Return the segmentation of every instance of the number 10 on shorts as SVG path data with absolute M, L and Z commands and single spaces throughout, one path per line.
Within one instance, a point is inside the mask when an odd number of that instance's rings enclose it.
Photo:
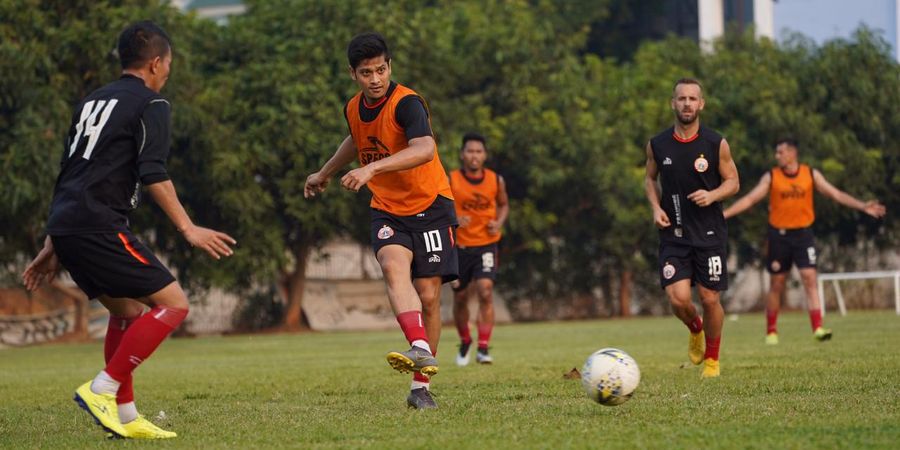
M 424 232 L 423 236 L 426 248 L 426 252 L 437 252 L 442 250 L 442 243 L 440 234 L 439 230 L 431 230 L 433 231 Z

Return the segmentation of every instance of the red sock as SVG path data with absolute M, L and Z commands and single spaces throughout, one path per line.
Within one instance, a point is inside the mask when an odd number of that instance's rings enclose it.
M 397 320 L 407 340 L 411 345 L 414 340 L 421 340 L 428 342 L 427 335 L 424 326 L 421 311 L 407 311 L 397 315 Z
M 162 307 L 155 307 L 147 313 L 138 318 L 125 332 L 117 349 L 104 370 L 114 379 L 123 384 L 129 378 L 134 369 L 150 356 L 168 335 L 183 322 L 188 313 L 188 309 L 181 309 Z
M 468 322 L 466 322 L 461 326 L 458 322 L 456 325 L 458 333 L 460 337 L 462 343 L 467 344 L 471 343 L 472 339 L 470 329 Z
M 478 348 L 487 348 L 492 333 L 493 323 L 478 323 Z
M 710 358 L 714 360 L 719 360 L 719 352 L 720 342 L 721 336 L 714 338 L 707 336 L 705 337 L 706 347 L 704 359 Z
M 685 323 L 688 328 L 692 334 L 700 333 L 703 329 L 703 322 L 701 316 L 697 315 L 691 322 Z
M 814 332 L 817 329 L 822 326 L 822 320 L 821 309 L 815 309 L 813 310 L 809 310 L 809 314 L 811 325 Z
M 425 383 L 429 383 L 431 379 L 427 376 L 418 372 L 414 372 L 413 377 L 413 381 Z
M 141 315 L 130 318 L 110 315 L 107 332 L 105 337 L 104 346 L 104 350 L 105 362 L 109 362 L 115 353 L 126 331 Z M 134 401 L 133 384 L 133 379 L 130 373 L 126 380 L 121 383 L 117 395 L 117 403 L 122 404 Z
M 767 334 L 777 333 L 777 329 L 776 324 L 779 312 L 778 310 L 773 311 L 766 309 L 767 330 Z

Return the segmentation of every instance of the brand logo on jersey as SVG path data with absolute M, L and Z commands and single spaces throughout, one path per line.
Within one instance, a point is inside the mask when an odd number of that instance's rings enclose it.
M 393 236 L 394 234 L 394 230 L 390 227 L 388 225 L 384 225 L 378 232 L 377 235 L 378 239 L 383 240 L 387 239 Z
M 672 161 L 671 158 L 667 157 L 663 160 L 663 165 L 672 165 Z
M 464 211 L 469 211 L 476 210 L 480 211 L 489 209 L 491 205 L 491 202 L 489 198 L 485 196 L 478 193 L 473 193 L 474 198 L 470 200 L 465 201 L 461 203 L 461 206 Z
M 372 147 L 366 147 L 359 150 L 359 161 L 361 165 L 366 165 L 368 164 L 390 156 L 390 149 L 375 136 L 368 136 L 368 140 Z
M 428 262 L 431 263 L 440 263 L 441 261 L 441 259 L 439 255 L 433 254 L 429 257 Z
M 806 195 L 806 190 L 795 184 L 790 184 L 790 190 L 781 192 L 780 195 L 782 199 L 788 199 L 792 198 L 797 199 L 804 198 Z
M 663 276 L 666 280 L 670 279 L 675 275 L 676 271 L 675 267 L 671 264 L 670 263 L 666 263 L 662 271 Z
M 707 160 L 702 153 L 694 162 L 694 167 L 697 172 L 702 173 L 709 169 L 709 164 Z
M 771 265 L 770 266 L 772 271 L 777 273 L 778 272 L 780 271 L 781 267 L 781 266 L 780 262 L 776 260 L 777 261 L 772 261 Z

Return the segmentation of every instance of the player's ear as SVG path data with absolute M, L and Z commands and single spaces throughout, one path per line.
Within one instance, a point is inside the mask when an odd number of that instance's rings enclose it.
M 352 80 L 356 81 L 357 79 L 356 75 L 355 70 L 353 67 L 348 65 L 349 72 Z
M 161 63 L 162 63 L 162 57 L 158 56 L 157 56 L 150 59 L 148 66 L 150 73 L 155 75 L 159 72 Z

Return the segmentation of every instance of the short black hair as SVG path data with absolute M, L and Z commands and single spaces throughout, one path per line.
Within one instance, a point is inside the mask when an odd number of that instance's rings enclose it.
M 786 136 L 778 138 L 775 142 L 775 148 L 782 144 L 786 144 L 793 147 L 799 151 L 799 143 L 797 139 L 791 136 Z
M 378 57 L 383 55 L 386 61 L 390 62 L 391 58 L 391 54 L 387 43 L 384 37 L 380 34 L 376 32 L 364 32 L 353 37 L 348 46 L 347 54 L 350 66 L 354 69 L 364 60 Z
M 478 141 L 482 143 L 486 151 L 487 149 L 486 140 L 484 136 L 478 133 L 474 132 L 468 132 L 463 136 L 460 149 L 464 149 L 467 142 L 472 141 Z
M 164 30 L 149 20 L 134 23 L 125 28 L 119 35 L 117 49 L 122 69 L 136 68 L 155 57 L 163 57 L 171 49 L 171 40 Z
M 700 89 L 702 95 L 703 90 L 703 86 L 701 82 L 694 78 L 686 77 L 680 79 L 676 81 L 673 87 L 673 95 L 678 86 L 684 84 L 690 84 L 697 85 Z

